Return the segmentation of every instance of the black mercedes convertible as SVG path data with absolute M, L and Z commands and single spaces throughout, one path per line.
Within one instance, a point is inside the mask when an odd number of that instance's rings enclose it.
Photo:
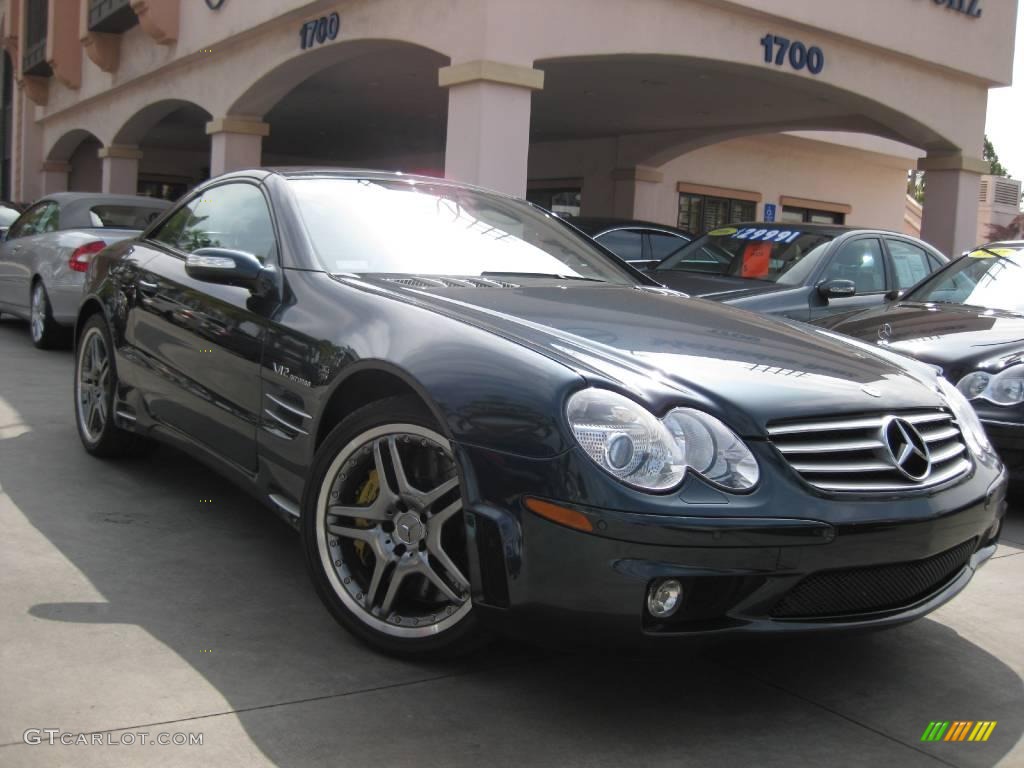
M 533 637 L 656 642 L 700 633 L 817 631 L 891 626 L 923 616 L 957 594 L 995 550 L 1004 511 L 1005 473 L 967 400 L 932 368 L 848 338 L 681 295 L 659 286 L 557 218 L 521 200 L 436 179 L 381 173 L 306 169 L 241 171 L 212 180 L 183 199 L 137 238 L 111 246 L 91 259 L 76 329 L 75 418 L 85 450 L 103 458 L 137 452 L 153 439 L 178 446 L 240 485 L 299 529 L 313 581 L 326 606 L 345 627 L 380 649 L 407 655 L 448 655 L 475 647 L 495 630 Z

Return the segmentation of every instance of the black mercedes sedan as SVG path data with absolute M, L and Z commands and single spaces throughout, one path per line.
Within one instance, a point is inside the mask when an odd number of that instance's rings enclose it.
M 711 231 L 657 264 L 648 272 L 659 283 L 686 293 L 761 313 L 778 315 L 806 322 L 885 303 L 886 297 L 908 288 L 949 261 L 929 244 L 911 237 L 885 231 L 816 224 L 755 224 L 737 225 Z
M 650 281 L 557 218 L 523 201 L 437 179 L 382 173 L 304 169 L 233 172 L 199 187 L 137 238 L 107 248 L 91 261 L 76 330 L 75 420 L 85 450 L 102 458 L 132 453 L 152 438 L 179 446 L 245 488 L 299 528 L 313 584 L 330 612 L 355 635 L 385 651 L 409 655 L 453 654 L 474 647 L 495 630 L 533 637 L 641 641 L 727 631 L 794 632 L 889 626 L 921 617 L 956 595 L 994 551 L 1004 512 L 1005 473 L 966 399 L 929 367 L 832 334 L 681 296 Z
M 1004 463 L 1009 467 L 1016 485 L 1024 479 L 1024 241 L 995 243 L 973 250 L 886 306 L 825 321 L 827 327 L 939 367 L 945 376 L 972 403 Z
M 569 217 L 567 221 L 622 259 L 639 268 L 653 267 L 693 240 L 693 234 L 676 228 L 647 221 L 600 217 Z

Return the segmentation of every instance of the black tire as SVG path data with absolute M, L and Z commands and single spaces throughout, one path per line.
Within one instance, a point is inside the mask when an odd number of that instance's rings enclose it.
M 30 319 L 29 326 L 31 339 L 35 347 L 39 349 L 47 350 L 67 347 L 70 337 L 69 329 L 59 325 L 53 318 L 52 309 L 47 292 L 41 280 L 37 280 L 33 283 L 30 295 Z
M 75 422 L 83 447 L 91 455 L 103 458 L 116 458 L 147 451 L 149 442 L 117 426 L 114 417 L 114 396 L 118 384 L 114 347 L 109 329 L 103 315 L 97 314 L 89 319 L 83 328 L 75 351 L 74 390 Z M 102 406 L 106 415 L 101 426 L 82 409 L 89 407 L 83 401 L 83 388 L 82 371 L 95 339 L 102 345 L 107 356 L 109 370 L 104 380 L 98 383 L 100 390 L 93 390 L 96 397 L 102 390 Z
M 349 461 L 374 461 L 370 447 L 388 440 L 388 436 L 371 438 L 371 442 L 359 442 L 366 436 L 395 429 L 396 433 L 421 428 L 435 434 L 439 433 L 436 422 L 422 403 L 413 397 L 394 397 L 373 403 L 354 412 L 333 428 L 316 453 L 302 505 L 302 537 L 308 568 L 318 595 L 336 620 L 357 638 L 378 650 L 405 658 L 436 659 L 463 656 L 482 647 L 488 639 L 472 606 L 468 590 L 462 595 L 464 602 L 455 607 L 454 615 L 431 626 L 437 627 L 456 621 L 433 634 L 396 637 L 397 632 L 417 632 L 408 623 L 403 627 L 392 626 L 388 619 L 402 621 L 401 617 L 378 614 L 354 604 L 353 596 L 342 584 L 341 559 L 347 543 L 374 551 L 371 546 L 333 537 L 327 530 L 326 508 L 338 483 L 346 483 L 344 473 Z M 414 512 L 386 513 L 399 515 L 392 521 L 368 526 L 375 531 L 387 531 L 390 524 L 395 543 L 399 543 L 398 522 L 400 517 Z M 458 535 L 461 511 L 440 525 L 448 535 L 448 525 L 452 522 Z M 452 488 L 444 497 L 452 508 L 462 496 Z M 424 514 L 421 535 L 425 538 L 432 518 Z M 365 602 L 372 605 L 374 600 L 364 582 Z M 416 558 L 415 544 L 406 550 L 404 557 Z M 397 572 L 396 561 L 387 560 L 390 564 L 392 579 Z M 453 549 L 451 562 L 465 554 Z M 420 449 L 413 443 L 413 450 L 439 450 L 434 446 Z M 377 597 L 386 591 L 381 583 L 376 590 Z M 428 608 L 443 619 L 442 609 Z M 442 484 L 452 484 L 453 478 L 449 475 Z M 320 503 L 324 505 L 324 515 L 318 515 Z M 384 469 L 385 483 L 392 484 Z M 376 555 L 371 555 L 375 564 L 381 561 Z M 352 584 L 358 580 L 353 573 Z

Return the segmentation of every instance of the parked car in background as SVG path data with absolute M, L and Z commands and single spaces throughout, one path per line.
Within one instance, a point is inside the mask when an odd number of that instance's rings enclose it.
M 1024 480 L 1024 241 L 989 243 L 956 260 L 890 304 L 878 308 L 826 320 L 822 324 L 831 329 L 913 357 L 939 367 L 946 378 L 973 404 L 990 438 L 1017 481 Z
M 572 217 L 565 220 L 635 267 L 653 266 L 692 241 L 693 235 L 677 228 L 644 221 L 609 218 L 583 217 Z
M 21 215 L 22 209 L 16 204 L 6 201 L 0 201 L 0 240 L 5 236 L 11 224 Z
M 437 179 L 388 173 L 312 169 L 238 171 L 205 183 L 136 239 L 107 248 L 91 264 L 76 328 L 75 419 L 84 450 L 101 457 L 123 456 L 148 437 L 170 442 L 217 468 L 300 529 L 312 582 L 328 610 L 356 636 L 386 651 L 409 655 L 452 654 L 474 648 L 494 629 L 551 641 L 664 642 L 701 632 L 815 632 L 891 626 L 919 618 L 955 597 L 995 550 L 1004 512 L 1005 473 L 966 399 L 927 365 L 825 331 L 760 317 L 664 289 L 542 210 L 521 200 Z M 880 455 L 865 464 L 858 451 L 865 441 L 878 442 Z
M 913 285 L 949 261 L 944 255 L 919 239 L 886 231 L 843 227 L 834 225 L 750 223 L 715 230 L 695 240 L 652 268 L 648 273 L 661 284 L 690 295 L 718 301 L 760 313 L 779 315 L 807 322 L 852 310 L 882 305 L 888 296 Z
M 91 258 L 108 245 L 136 235 L 153 221 L 171 204 L 167 201 L 141 196 L 109 195 L 94 193 L 58 193 L 43 198 L 30 207 L 11 224 L 0 246 L 0 311 L 29 320 L 33 343 L 40 348 L 51 348 L 65 340 L 76 316 L 87 267 Z

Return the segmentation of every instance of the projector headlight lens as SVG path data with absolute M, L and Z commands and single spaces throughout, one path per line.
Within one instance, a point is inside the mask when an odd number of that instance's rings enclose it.
M 686 408 L 674 409 L 662 421 L 631 399 L 607 390 L 587 389 L 574 394 L 567 405 L 567 419 L 577 441 L 590 458 L 607 472 L 626 484 L 646 491 L 663 491 L 678 487 L 689 469 L 727 490 L 744 491 L 754 488 L 760 476 L 757 462 L 741 439 L 720 421 L 703 412 Z

